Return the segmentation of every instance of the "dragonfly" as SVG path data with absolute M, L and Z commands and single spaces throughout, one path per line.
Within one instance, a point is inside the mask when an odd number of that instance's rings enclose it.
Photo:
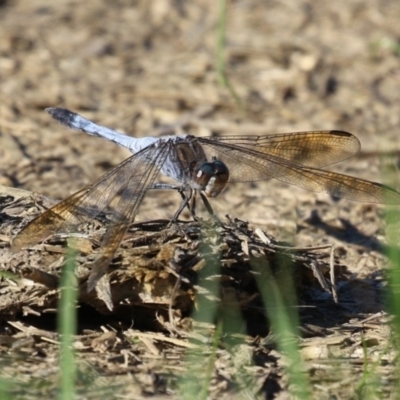
M 45 109 L 53 118 L 69 128 L 106 139 L 130 150 L 134 154 L 91 184 L 50 208 L 27 224 L 13 240 L 12 248 L 15 252 L 40 242 L 60 232 L 67 233 L 72 232 L 81 224 L 96 218 L 113 203 L 111 222 L 105 231 L 98 254 L 95 258 L 87 284 L 88 291 L 94 289 L 101 278 L 107 273 L 108 267 L 126 232 L 134 220 L 144 196 L 150 189 L 176 189 L 182 194 L 182 202 L 174 217 L 175 222 L 186 206 L 195 218 L 193 198 L 199 193 L 209 212 L 214 214 L 207 198 L 213 198 L 219 195 L 227 183 L 260 181 L 272 178 L 314 192 L 326 192 L 335 197 L 364 202 L 400 205 L 400 193 L 385 185 L 330 171 L 321 168 L 347 159 L 360 151 L 360 141 L 352 134 L 341 130 L 309 131 L 258 136 L 244 135 L 198 137 L 187 134 L 156 137 L 135 138 L 97 124 L 72 111 L 56 107 Z M 172 178 L 178 185 L 155 182 L 160 173 Z

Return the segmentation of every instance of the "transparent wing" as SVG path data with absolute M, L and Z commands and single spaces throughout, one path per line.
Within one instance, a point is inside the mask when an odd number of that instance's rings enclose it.
M 120 164 L 113 170 L 100 178 L 94 183 L 79 191 L 65 200 L 57 204 L 29 223 L 16 237 L 13 242 L 12 250 L 15 251 L 38 242 L 60 231 L 65 232 L 71 231 L 78 225 L 93 218 L 108 206 L 115 197 L 119 196 L 118 202 L 113 210 L 113 222 L 107 230 L 102 242 L 99 256 L 95 263 L 90 279 L 93 287 L 106 269 L 126 230 L 135 217 L 139 206 L 148 188 L 154 181 L 162 166 L 168 152 L 169 143 L 165 142 L 158 146 L 153 145 L 132 156 Z
M 113 223 L 108 227 L 101 244 L 101 251 L 94 263 L 92 269 L 88 282 L 88 290 L 91 291 L 95 286 L 99 279 L 105 274 L 115 252 L 119 246 L 124 234 L 133 220 L 142 201 L 145 194 L 154 181 L 166 159 L 169 149 L 169 142 L 164 142 L 159 146 L 153 147 L 152 151 L 143 151 L 137 154 L 142 154 L 140 158 L 140 165 L 137 166 L 138 171 L 135 171 L 135 176 L 140 176 L 140 181 L 133 179 L 128 180 L 127 184 L 122 192 L 116 208 L 115 219 Z
M 297 186 L 310 191 L 319 192 L 326 192 L 334 196 L 356 201 L 376 203 L 400 204 L 400 193 L 389 187 L 376 183 L 333 172 L 326 171 L 295 163 L 293 159 L 298 160 L 303 158 L 301 151 L 285 152 L 284 148 L 276 150 L 280 147 L 272 147 L 272 152 L 262 151 L 255 145 L 249 145 L 243 137 L 236 142 L 232 136 L 229 141 L 206 138 L 196 138 L 202 145 L 208 157 L 215 157 L 226 164 L 230 172 L 229 182 L 257 181 L 274 178 L 286 183 Z M 323 159 L 323 151 L 316 151 L 321 154 L 314 159 L 312 154 L 310 158 L 319 164 Z M 338 160 L 334 151 L 333 155 L 327 156 L 326 161 Z M 277 155 L 281 154 L 293 154 L 292 158 Z M 305 145 L 304 149 L 312 148 Z M 301 135 L 307 137 L 307 132 Z M 328 155 L 331 152 L 327 148 Z
M 199 140 L 208 142 L 212 145 L 218 143 L 229 146 L 235 146 L 259 153 L 276 156 L 292 162 L 310 167 L 322 167 L 342 161 L 351 157 L 360 151 L 360 142 L 355 136 L 347 132 L 332 130 L 330 131 L 311 131 L 260 136 L 227 136 L 212 138 L 202 138 Z

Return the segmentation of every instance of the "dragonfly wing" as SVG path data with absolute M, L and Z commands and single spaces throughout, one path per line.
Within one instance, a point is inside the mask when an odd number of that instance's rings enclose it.
M 314 191 L 321 192 L 327 192 L 333 196 L 350 200 L 371 203 L 378 203 L 392 205 L 396 205 L 400 204 L 400 193 L 392 188 L 382 184 L 342 174 L 307 167 L 303 167 L 292 175 L 291 180 L 297 175 L 304 183 L 300 184 L 292 183 L 298 186 Z
M 229 182 L 257 181 L 274 178 L 286 183 L 297 186 L 310 191 L 319 192 L 326 192 L 335 196 L 351 200 L 375 203 L 400 204 L 400 193 L 386 186 L 345 175 L 322 170 L 298 164 L 274 154 L 264 153 L 248 147 L 244 148 L 236 144 L 230 144 L 224 141 L 211 141 L 207 139 L 199 138 L 201 144 L 209 157 L 215 157 L 226 164 L 230 172 Z
M 85 220 L 89 219 L 90 210 L 84 211 L 86 209 L 82 205 L 88 200 L 92 199 L 92 192 L 90 185 L 52 207 L 28 223 L 17 235 L 13 240 L 11 249 L 14 253 L 20 251 L 22 248 L 31 246 L 41 241 L 58 232 L 68 232 Z
M 47 238 L 52 235 L 59 232 L 69 232 L 74 229 L 80 224 L 89 221 L 94 218 L 106 208 L 112 201 L 117 196 L 125 189 L 130 182 L 137 182 L 139 186 L 144 174 L 143 169 L 151 167 L 149 161 L 151 154 L 157 150 L 154 144 L 127 159 L 120 164 L 113 170 L 99 178 L 96 182 L 77 192 L 68 198 L 62 201 L 46 211 L 30 222 L 13 240 L 12 251 L 18 251 L 24 247 L 28 247 Z
M 93 289 L 98 281 L 106 272 L 109 264 L 125 233 L 135 216 L 146 192 L 150 188 L 164 163 L 169 151 L 170 142 L 160 142 L 161 145 L 156 147 L 151 152 L 144 152 L 142 158 L 141 156 L 139 165 L 135 165 L 135 176 L 140 176 L 141 180 L 130 179 L 121 194 L 120 198 L 116 207 L 115 220 L 107 229 L 102 241 L 100 253 L 93 265 L 91 273 L 88 282 L 88 292 Z
M 355 136 L 348 132 L 332 130 L 333 131 L 312 131 L 291 133 L 262 136 L 227 136 L 212 138 L 201 138 L 201 140 L 217 143 L 240 147 L 246 150 L 279 157 L 297 164 L 304 165 L 310 167 L 321 167 L 336 163 L 345 160 L 358 153 L 360 149 L 360 142 Z

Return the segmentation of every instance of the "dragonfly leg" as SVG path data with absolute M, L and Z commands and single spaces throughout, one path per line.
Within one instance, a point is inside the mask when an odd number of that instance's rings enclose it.
M 217 223 L 222 224 L 218 217 L 217 216 L 214 212 L 206 196 L 202 191 L 199 192 L 206 209 L 209 213 L 211 216 Z
M 193 218 L 196 220 L 194 209 L 190 203 L 191 199 L 195 197 L 193 194 L 194 190 L 191 188 L 184 185 L 179 186 L 171 184 L 163 183 L 153 183 L 148 189 L 161 190 L 170 189 L 178 191 L 182 198 L 182 202 L 179 208 L 175 213 L 172 222 L 176 222 L 185 207 L 187 207 Z M 189 194 L 187 196 L 185 193 L 186 190 L 189 190 Z
M 185 207 L 187 207 L 193 218 L 197 222 L 198 218 L 195 213 L 196 203 L 196 197 L 197 191 L 189 187 L 184 185 L 180 186 L 164 183 L 154 183 L 148 188 L 153 190 L 162 189 L 168 189 L 177 190 L 182 197 L 182 201 L 172 220 L 172 221 L 176 222 L 181 214 Z M 213 219 L 220 223 L 220 221 L 214 212 L 207 198 L 203 192 L 199 191 L 201 197 L 206 209 Z M 188 189 L 188 194 L 184 193 Z
M 205 206 L 207 211 L 208 211 L 211 216 L 214 216 L 215 214 L 207 198 L 204 194 L 205 193 L 200 192 L 200 195 Z
M 194 220 L 196 220 L 195 211 L 193 206 L 192 205 L 192 200 L 195 196 L 194 195 L 194 190 L 191 188 L 189 188 L 189 193 L 187 196 L 185 193 L 185 188 L 184 190 L 183 186 L 179 192 L 182 198 L 182 202 L 179 208 L 175 214 L 174 213 L 173 221 L 175 221 L 176 222 L 179 216 L 182 212 L 185 207 L 188 207 L 188 209 L 192 216 Z
M 174 184 L 162 183 L 154 183 L 147 189 L 150 190 L 150 189 L 157 190 L 162 190 L 167 189 L 178 190 L 178 191 L 182 190 L 182 186 L 172 185 Z

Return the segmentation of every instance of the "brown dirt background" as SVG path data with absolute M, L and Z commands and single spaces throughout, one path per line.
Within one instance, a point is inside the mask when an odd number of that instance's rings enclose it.
M 362 142 L 362 153 L 350 160 L 335 166 L 334 170 L 375 181 L 389 181 L 389 177 L 382 173 L 380 153 L 384 152 L 389 155 L 385 162 L 397 166 L 399 149 L 400 101 L 400 3 L 394 0 L 317 2 L 288 0 L 284 2 L 234 1 L 228 3 L 225 57 L 229 79 L 243 104 L 244 112 L 240 110 L 227 89 L 217 85 L 216 74 L 216 32 L 218 7 L 215 1 L 200 0 L 193 2 L 178 0 L 81 2 L 72 0 L 50 3 L 42 0 L 16 1 L 0 1 L 0 184 L 23 189 L 58 199 L 66 197 L 114 167 L 129 155 L 127 151 L 105 141 L 68 130 L 54 122 L 42 109 L 61 105 L 99 123 L 135 136 L 159 135 L 166 129 L 183 129 L 197 135 L 246 133 L 257 134 L 326 129 L 342 129 L 356 134 Z M 246 220 L 254 227 L 259 227 L 278 238 L 290 240 L 298 245 L 335 244 L 341 261 L 358 277 L 367 279 L 379 277 L 385 263 L 382 248 L 384 238 L 382 206 L 331 200 L 329 196 L 311 193 L 273 181 L 229 186 L 212 204 L 216 213 L 222 217 L 226 214 Z M 141 208 L 138 220 L 172 217 L 179 200 L 178 194 L 161 192 L 148 197 Z M 364 313 L 381 311 L 379 295 L 372 285 L 359 293 Z

